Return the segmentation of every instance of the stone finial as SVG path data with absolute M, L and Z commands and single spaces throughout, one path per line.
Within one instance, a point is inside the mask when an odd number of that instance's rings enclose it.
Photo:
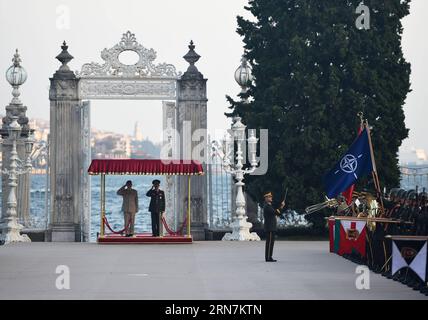
M 199 60 L 201 56 L 197 54 L 194 50 L 195 46 L 192 40 L 191 39 L 189 46 L 188 45 L 189 50 L 188 52 L 183 58 L 190 64 L 187 70 L 183 75 L 184 78 L 190 77 L 195 78 L 203 78 L 202 74 L 200 73 L 195 65 L 195 63 Z
M 191 66 L 195 66 L 193 65 L 200 59 L 200 55 L 199 55 L 194 51 L 195 47 L 195 46 L 192 40 L 191 39 L 190 44 L 188 47 L 190 49 L 188 53 L 183 57 Z
M 67 50 L 69 48 L 64 40 L 62 47 L 61 45 L 62 51 L 58 56 L 57 54 L 56 59 L 60 61 L 62 64 L 62 65 L 59 70 L 60 71 L 70 71 L 70 70 L 67 64 L 70 61 L 74 58 L 72 55 L 71 56 Z

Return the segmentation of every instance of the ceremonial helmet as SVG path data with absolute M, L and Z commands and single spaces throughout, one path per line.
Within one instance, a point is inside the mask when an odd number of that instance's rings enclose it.
M 399 189 L 399 191 L 397 193 L 397 197 L 401 200 L 406 199 L 406 194 L 407 192 L 403 189 Z
M 389 198 L 396 197 L 399 190 L 399 188 L 392 188 L 391 190 L 390 188 L 389 197 Z
M 415 190 L 409 190 L 407 193 L 407 199 L 410 200 L 416 200 L 417 198 L 417 194 Z
M 420 192 L 419 195 L 419 199 L 422 201 L 426 201 L 428 198 L 428 193 L 424 191 L 422 192 Z

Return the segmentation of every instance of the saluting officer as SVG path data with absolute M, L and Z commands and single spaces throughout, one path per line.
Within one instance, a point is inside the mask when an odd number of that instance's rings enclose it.
M 121 195 L 123 197 L 122 210 L 124 214 L 124 227 L 125 227 L 124 231 L 127 237 L 132 237 L 134 233 L 135 215 L 139 211 L 138 206 L 139 208 L 138 201 L 138 192 L 134 189 L 132 189 L 132 181 L 128 180 L 125 185 L 120 188 L 117 192 L 117 195 Z
M 263 210 L 264 220 L 264 228 L 266 236 L 265 254 L 265 258 L 266 262 L 274 262 L 278 261 L 272 258 L 272 257 L 275 238 L 275 234 L 277 230 L 277 216 L 281 215 L 281 211 L 285 205 L 285 199 L 277 210 L 273 208 L 272 203 L 273 198 L 271 192 L 267 192 L 264 196 L 265 201 Z
M 158 237 L 160 234 L 160 217 L 164 214 L 165 208 L 165 195 L 163 190 L 160 190 L 160 181 L 156 179 L 152 181 L 152 188 L 147 192 L 146 196 L 151 197 L 149 208 L 149 210 L 151 213 L 152 231 L 152 235 Z

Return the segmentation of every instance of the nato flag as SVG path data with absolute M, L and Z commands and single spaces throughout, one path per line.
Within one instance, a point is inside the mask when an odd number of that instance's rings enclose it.
M 373 171 L 373 167 L 371 159 L 371 155 L 368 137 L 367 129 L 364 129 L 359 136 L 353 143 L 349 149 L 339 162 L 335 166 L 335 167 L 326 174 L 323 180 L 326 191 L 329 198 L 335 197 L 357 181 L 361 177 Z

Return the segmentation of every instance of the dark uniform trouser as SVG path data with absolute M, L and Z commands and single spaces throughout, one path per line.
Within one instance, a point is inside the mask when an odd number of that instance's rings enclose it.
M 273 259 L 272 258 L 273 250 L 275 238 L 275 232 L 271 231 L 267 232 L 266 231 L 266 236 L 265 255 L 265 260 Z
M 152 231 L 152 235 L 154 236 L 158 236 L 160 235 L 159 226 L 159 221 L 160 213 L 156 212 L 151 212 L 151 217 Z

